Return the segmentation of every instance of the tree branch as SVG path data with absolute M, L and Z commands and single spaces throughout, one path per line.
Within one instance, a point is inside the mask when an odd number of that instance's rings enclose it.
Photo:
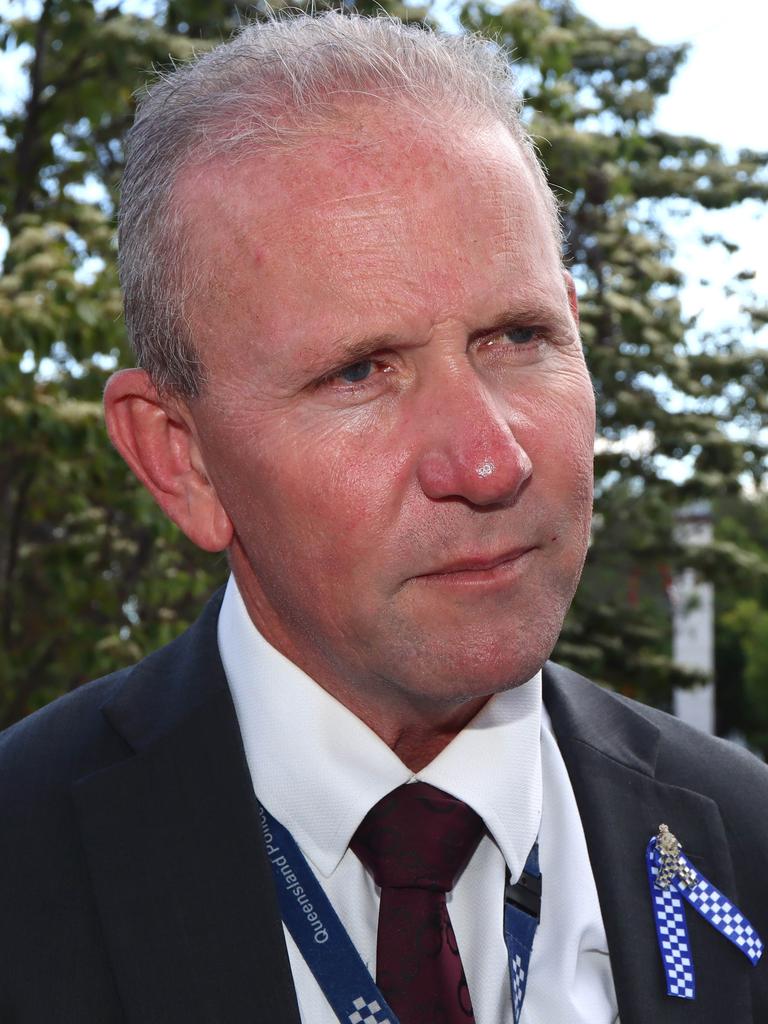
M 0 633 L 6 646 L 10 646 L 13 617 L 13 607 L 12 588 L 13 578 L 18 560 L 18 553 L 23 521 L 23 516 L 27 495 L 34 479 L 36 467 L 32 466 L 25 474 L 19 483 L 13 509 L 10 518 L 3 585 L 2 619 L 0 621 Z
M 37 179 L 35 164 L 36 152 L 38 145 L 38 130 L 40 115 L 42 111 L 41 96 L 43 85 L 44 58 L 52 4 L 52 0 L 45 0 L 37 26 L 34 55 L 30 70 L 30 94 L 26 104 L 26 113 L 23 131 L 16 153 L 17 187 L 12 207 L 13 217 L 28 211 L 31 205 L 32 188 Z
M 28 667 L 22 683 L 18 682 L 13 697 L 0 713 L 0 730 L 8 727 L 26 714 L 29 708 L 29 698 L 40 683 L 40 675 L 46 664 L 50 663 L 53 652 L 60 642 L 59 638 L 51 638 L 43 647 L 39 654 Z

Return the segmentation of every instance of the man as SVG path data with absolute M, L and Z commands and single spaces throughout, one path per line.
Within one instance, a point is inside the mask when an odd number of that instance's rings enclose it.
M 525 131 L 503 61 L 474 39 L 445 39 L 389 21 L 329 15 L 256 25 L 158 85 L 142 105 L 129 144 L 119 237 L 127 320 L 140 368 L 115 374 L 104 395 L 109 436 L 162 508 L 202 549 L 228 552 L 233 577 L 188 633 L 136 666 L 82 688 L 10 730 L 0 741 L 0 1020 L 18 1022 L 303 1022 L 358 1021 L 596 1022 L 763 1021 L 768 1013 L 768 967 L 754 966 L 697 911 L 687 911 L 696 998 L 668 995 L 652 908 L 680 889 L 648 885 L 645 850 L 664 822 L 678 838 L 690 863 L 768 935 L 763 867 L 768 831 L 758 808 L 768 794 L 767 772 L 756 760 L 554 666 L 546 666 L 583 565 L 590 527 L 594 399 L 578 338 L 575 287 L 561 265 L 556 209 Z M 450 848 L 471 833 L 445 883 L 398 882 L 403 864 L 386 864 L 393 842 L 403 863 L 438 829 L 440 815 L 454 820 L 440 844 Z M 347 934 L 351 973 L 359 953 L 372 996 L 347 985 Z M 376 815 L 393 800 L 409 810 L 390 812 L 382 852 Z M 514 929 L 523 917 L 535 934 L 531 949 Z M 673 877 L 686 879 L 675 846 Z

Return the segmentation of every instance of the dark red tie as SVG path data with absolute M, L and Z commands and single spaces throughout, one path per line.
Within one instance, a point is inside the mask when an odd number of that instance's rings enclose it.
M 381 891 L 377 946 L 377 985 L 402 1024 L 471 1024 L 475 1019 L 457 945 L 444 898 L 475 849 L 485 829 L 481 818 L 467 805 L 436 788 L 421 782 L 401 786 L 381 800 L 367 815 L 352 840 L 351 848 L 372 874 Z

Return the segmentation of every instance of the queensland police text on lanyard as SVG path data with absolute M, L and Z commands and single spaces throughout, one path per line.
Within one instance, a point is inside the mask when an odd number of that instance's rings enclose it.
M 364 1021 L 374 1021 L 378 1024 L 398 1024 L 398 1020 L 374 981 L 310 867 L 290 833 L 260 805 L 260 820 L 268 857 L 271 865 L 283 921 L 341 1024 L 359 1024 Z M 504 905 L 504 934 L 508 955 L 514 1023 L 519 1024 L 534 939 L 540 916 L 541 892 L 541 876 L 538 860 L 538 845 L 534 844 L 519 881 L 506 886 Z

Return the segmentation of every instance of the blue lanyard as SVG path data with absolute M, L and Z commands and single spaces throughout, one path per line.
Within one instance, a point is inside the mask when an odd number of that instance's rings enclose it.
M 369 1021 L 379 1024 L 398 1024 L 398 1020 L 375 983 L 341 922 L 291 834 L 259 804 L 259 816 L 267 853 L 272 869 L 283 921 L 341 1024 L 358 1024 Z M 514 1022 L 519 1024 L 534 937 L 539 918 L 541 895 L 541 877 L 538 861 L 538 847 L 535 843 L 520 879 L 515 885 L 507 884 L 505 891 L 504 934 L 508 953 Z

